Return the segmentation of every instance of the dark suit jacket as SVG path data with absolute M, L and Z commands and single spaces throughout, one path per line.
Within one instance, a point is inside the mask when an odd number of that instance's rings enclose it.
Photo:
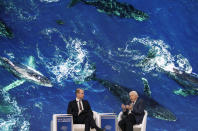
M 76 100 L 72 100 L 74 101 L 70 101 L 68 105 L 67 112 L 68 114 L 72 114 L 73 116 L 73 121 L 74 123 L 78 123 L 78 116 L 79 118 L 78 111 L 79 113 L 77 102 Z M 92 112 L 91 108 L 88 101 L 86 100 L 82 100 L 84 110 L 79 114 L 81 115 L 85 113 Z
M 145 105 L 143 100 L 139 98 L 136 100 L 136 102 L 134 106 L 133 105 L 132 115 L 134 115 L 137 125 L 138 124 L 142 122 L 144 115 L 144 111 Z M 128 115 L 129 110 L 125 110 L 127 111 L 123 112 L 124 115 Z

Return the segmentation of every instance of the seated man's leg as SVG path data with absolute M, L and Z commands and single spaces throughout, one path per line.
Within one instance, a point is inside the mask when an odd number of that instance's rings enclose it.
M 87 113 L 80 115 L 81 119 L 81 120 L 83 123 L 84 125 L 85 123 L 85 131 L 89 131 L 91 126 L 92 129 L 93 128 L 94 128 L 98 131 L 101 131 L 101 127 L 100 129 L 96 124 L 94 119 L 93 118 L 93 112 L 87 112 Z
M 126 129 L 126 124 L 128 120 L 128 119 L 129 118 L 125 117 L 121 120 L 120 120 L 118 124 L 122 131 L 125 131 Z
M 90 122 L 88 118 L 87 119 L 87 114 L 80 114 L 78 117 L 78 122 L 75 124 L 85 124 L 85 131 L 90 131 Z
M 95 128 L 97 131 L 101 129 L 96 125 L 94 118 L 93 120 L 93 112 L 92 111 L 87 113 L 86 114 L 86 120 L 89 121 L 90 126 L 91 128 Z
M 133 125 L 137 124 L 136 123 L 135 116 L 133 114 L 129 114 L 127 117 L 128 121 L 126 124 L 126 131 L 133 131 Z

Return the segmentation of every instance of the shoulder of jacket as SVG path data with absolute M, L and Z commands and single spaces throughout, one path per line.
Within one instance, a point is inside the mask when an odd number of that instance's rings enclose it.
M 77 101 L 75 100 L 73 100 L 68 103 L 73 103 Z
M 139 102 L 143 102 L 145 101 L 141 98 L 139 98 L 138 100 Z
M 83 100 L 84 102 L 89 103 L 88 100 Z

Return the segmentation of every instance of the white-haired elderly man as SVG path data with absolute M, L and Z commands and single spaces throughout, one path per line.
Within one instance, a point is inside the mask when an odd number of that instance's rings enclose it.
M 122 120 L 120 120 L 118 124 L 119 124 L 119 126 L 122 130 L 123 131 L 133 131 L 133 125 L 138 124 L 140 124 L 142 122 L 144 115 L 144 106 L 145 108 L 144 101 L 142 99 L 138 98 L 138 93 L 136 91 L 132 91 L 129 93 L 130 101 L 129 105 L 126 105 L 122 104 L 121 106 L 123 111 Z

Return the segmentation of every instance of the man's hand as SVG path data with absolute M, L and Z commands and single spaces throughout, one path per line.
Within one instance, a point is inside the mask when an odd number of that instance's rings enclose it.
M 123 103 L 121 106 L 122 109 L 126 109 L 126 107 Z
M 132 105 L 126 105 L 126 109 L 131 110 L 132 110 L 133 106 L 132 108 Z
M 132 110 L 133 108 L 133 106 L 131 105 L 129 105 L 129 110 Z
M 126 111 L 126 107 L 123 103 L 121 106 L 121 108 L 124 110 L 122 111 Z

